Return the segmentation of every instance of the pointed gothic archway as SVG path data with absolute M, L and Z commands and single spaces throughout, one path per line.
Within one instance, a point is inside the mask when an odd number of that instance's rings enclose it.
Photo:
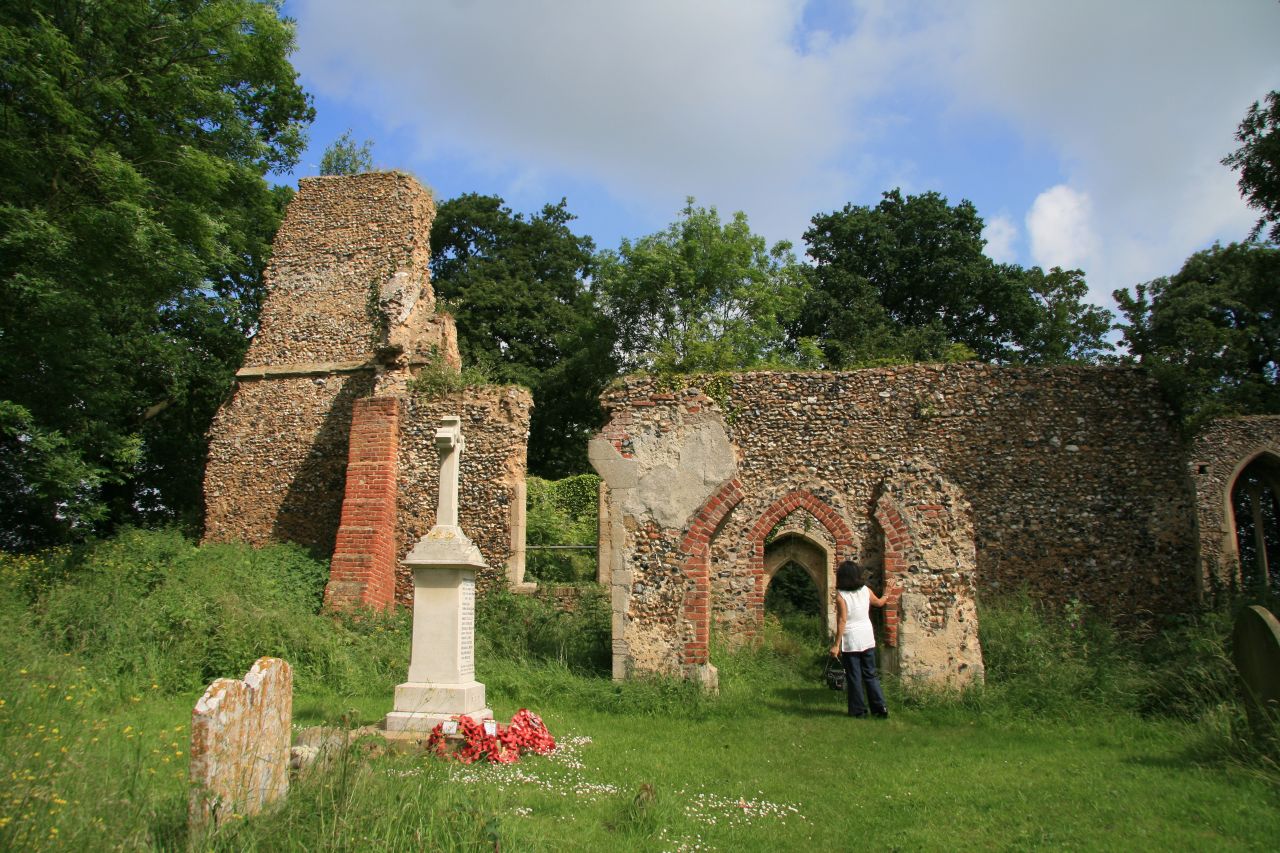
M 758 627 L 763 621 L 765 593 L 773 574 L 787 562 L 783 554 L 789 553 L 801 558 L 797 560 L 813 578 L 823 600 L 829 626 L 832 619 L 830 596 L 834 566 L 841 561 L 855 557 L 855 543 L 852 531 L 841 514 L 808 489 L 792 491 L 769 506 L 750 529 L 747 572 L 754 582 L 753 591 L 748 600 L 748 614 L 752 626 Z M 822 530 L 831 545 L 825 545 L 817 536 L 807 536 L 794 530 L 783 531 L 771 542 L 769 537 L 783 520 L 799 512 L 809 515 Z
M 709 666 L 709 642 L 712 611 L 711 592 L 711 564 L 712 544 L 720 534 L 731 514 L 742 502 L 745 496 L 741 482 L 735 478 L 727 482 L 695 512 L 680 544 L 680 552 L 684 557 L 681 567 L 686 580 L 686 591 L 681 612 L 684 625 L 680 662 L 687 671 Z M 745 603 L 750 622 L 758 627 L 763 617 L 764 599 L 768 578 L 765 567 L 766 540 L 782 520 L 798 510 L 805 510 L 824 529 L 834 545 L 834 562 L 854 557 L 854 539 L 851 529 L 838 512 L 810 491 L 802 489 L 790 492 L 770 505 L 747 530 L 746 555 L 746 573 L 751 585 Z
M 1240 462 L 1230 478 L 1224 495 L 1225 507 L 1224 515 L 1230 532 L 1224 545 L 1232 551 L 1238 567 L 1238 582 L 1241 589 L 1280 591 L 1280 456 L 1263 450 Z
M 830 631 L 834 629 L 831 601 L 831 581 L 834 568 L 833 551 L 820 538 L 802 530 L 788 529 L 776 535 L 766 545 L 764 561 L 766 604 L 769 599 L 775 577 L 789 565 L 797 566 L 810 581 L 816 594 L 818 610 Z

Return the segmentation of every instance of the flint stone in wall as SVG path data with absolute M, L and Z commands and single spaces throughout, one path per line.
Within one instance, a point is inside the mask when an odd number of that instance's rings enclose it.
M 272 258 L 265 273 L 266 291 L 259 329 L 250 345 L 237 387 L 212 424 L 205 484 L 207 541 L 294 541 L 325 558 L 332 553 L 343 498 L 352 403 L 356 398 L 403 389 L 412 365 L 437 356 L 456 368 L 457 350 L 452 320 L 434 313 L 435 301 L 429 278 L 429 233 L 435 210 L 430 194 L 410 176 L 396 173 L 373 173 L 357 176 L 302 179 L 274 241 Z
M 205 541 L 242 541 L 261 546 L 273 541 L 293 541 L 326 558 L 332 553 L 343 501 L 352 406 L 355 400 L 373 392 L 373 375 L 369 371 L 324 377 L 281 378 L 241 383 L 217 414 L 211 429 L 204 485 L 206 510 Z
M 273 242 L 273 255 L 265 274 L 267 292 L 259 327 L 246 357 L 245 365 L 282 365 L 313 362 L 337 362 L 369 358 L 394 329 L 412 326 L 401 343 L 414 338 L 434 312 L 435 300 L 429 280 L 429 233 L 435 210 L 430 194 L 408 174 L 376 172 L 356 176 L 303 178 Z
M 476 574 L 477 589 L 483 592 L 503 583 L 517 584 L 523 571 L 523 552 L 517 552 L 515 544 L 523 544 L 524 514 L 523 488 L 527 469 L 527 440 L 533 399 L 527 390 L 516 386 L 485 386 L 431 398 L 412 393 L 404 397 L 399 440 L 397 529 L 398 553 L 402 557 L 434 526 L 438 492 L 439 458 L 434 435 L 443 415 L 460 415 L 466 444 L 460 459 L 458 523 L 482 553 L 487 566 Z M 412 573 L 400 564 L 397 575 L 397 602 L 412 606 Z
M 610 563 L 615 573 L 615 620 L 632 658 L 615 662 L 615 672 L 652 668 L 668 672 L 689 634 L 680 606 L 688 595 L 679 551 L 692 496 L 656 510 L 667 498 L 655 489 L 640 500 L 641 458 L 664 478 L 680 456 L 678 430 L 685 419 L 720 411 L 744 498 L 724 520 L 712 546 L 713 612 L 735 614 L 761 594 L 736 581 L 748 561 L 731 550 L 773 501 L 794 490 L 807 490 L 845 520 L 854 551 L 865 563 L 883 559 L 883 538 L 871 513 L 879 490 L 890 476 L 926 477 L 930 467 L 959 489 L 973 508 L 960 514 L 942 504 L 929 525 L 964 516 L 974 555 L 965 562 L 965 548 L 941 527 L 922 542 L 906 572 L 921 576 L 920 631 L 951 632 L 956 624 L 977 625 L 966 599 L 1027 587 L 1039 598 L 1060 603 L 1076 596 L 1123 623 L 1196 605 L 1195 496 L 1185 472 L 1185 453 L 1174 419 L 1149 374 L 1129 368 L 1083 367 L 1031 368 L 970 364 L 918 365 L 833 373 L 758 372 L 688 379 L 674 394 L 650 377 L 630 378 L 602 397 L 611 419 L 591 445 L 591 461 L 612 489 L 634 494 L 612 494 Z M 631 579 L 621 596 L 616 576 Z M 719 578 L 727 563 L 734 577 Z M 702 388 L 715 387 L 714 403 Z
M 288 793 L 291 740 L 292 676 L 290 664 L 277 658 L 260 658 L 242 680 L 220 678 L 211 684 L 194 708 L 191 727 L 189 820 L 193 827 L 219 823 L 234 816 L 251 816 Z

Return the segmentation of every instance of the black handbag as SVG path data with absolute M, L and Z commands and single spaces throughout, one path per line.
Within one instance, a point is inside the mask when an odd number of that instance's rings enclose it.
M 824 677 L 827 685 L 831 690 L 845 690 L 845 672 L 842 663 L 838 660 L 834 658 L 828 657 L 824 673 Z

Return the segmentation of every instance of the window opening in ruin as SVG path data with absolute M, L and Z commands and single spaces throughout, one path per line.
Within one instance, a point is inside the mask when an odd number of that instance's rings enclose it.
M 776 619 L 783 632 L 815 647 L 819 647 L 826 642 L 828 635 L 826 615 L 820 591 L 808 571 L 796 561 L 787 561 L 771 578 L 766 589 L 764 608 L 766 619 Z
M 1242 586 L 1247 590 L 1257 592 L 1280 592 L 1280 460 L 1265 453 L 1248 464 L 1237 477 L 1232 489 L 1231 502 L 1240 565 Z

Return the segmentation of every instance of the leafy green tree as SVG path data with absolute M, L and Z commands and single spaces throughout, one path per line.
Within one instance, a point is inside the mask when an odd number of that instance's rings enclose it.
M 198 510 L 204 433 L 244 351 L 261 300 L 261 272 L 288 193 L 269 189 L 264 174 L 287 170 L 296 162 L 312 111 L 288 58 L 293 42 L 293 26 L 278 16 L 277 5 L 246 0 L 117 0 L 108 4 L 78 0 L 30 0 L 0 5 L 0 402 L 0 440 L 7 452 L 0 523 L 8 547 L 26 547 L 150 511 L 170 516 Z
M 1259 101 L 1253 104 L 1239 126 L 1235 137 L 1242 146 L 1222 160 L 1223 164 L 1239 171 L 1239 189 L 1250 206 L 1262 212 L 1249 237 L 1257 240 L 1269 223 L 1268 239 L 1272 242 L 1280 242 L 1280 91 L 1272 91 L 1265 98 L 1265 108 Z
M 601 252 L 593 285 L 601 295 L 606 312 L 618 328 L 618 351 L 624 369 L 670 372 L 718 371 L 798 360 L 794 350 L 789 348 L 784 325 L 798 313 L 805 293 L 805 279 L 788 243 L 780 242 L 769 250 L 764 239 L 752 233 L 745 214 L 739 212 L 723 224 L 715 208 L 696 207 L 690 197 L 678 220 L 663 231 L 634 241 L 623 240 L 618 252 Z
M 513 213 L 499 197 L 467 194 L 440 204 L 432 230 L 432 280 L 436 292 L 456 318 L 461 352 L 466 361 L 483 366 L 495 381 L 517 383 L 530 387 L 535 400 L 529 447 L 530 471 L 541 476 L 558 477 L 587 471 L 586 442 L 603 419 L 597 398 L 617 370 L 612 356 L 614 333 L 584 281 L 591 272 L 594 245 L 589 237 L 575 235 L 568 225 L 573 219 L 564 200 L 532 216 Z
M 1005 264 L 1001 269 L 1004 275 L 1023 277 L 1023 284 L 1035 305 L 1034 322 L 1022 335 L 1018 351 L 1010 356 L 1011 361 L 1032 364 L 1059 364 L 1075 362 L 1094 362 L 1111 358 L 1115 347 L 1107 338 L 1113 327 L 1113 316 L 1111 312 L 1087 302 L 1088 288 L 1082 271 L 1053 268 L 1047 273 L 1036 267 L 1025 270 Z
M 320 175 L 325 176 L 362 174 L 373 170 L 372 147 L 371 139 L 357 145 L 348 129 L 323 152 L 319 168 Z
M 847 205 L 840 211 L 815 216 L 805 238 L 813 262 L 813 293 L 792 329 L 792 336 L 817 338 L 829 366 L 858 364 L 881 359 L 946 360 L 966 349 L 987 361 L 1050 362 L 1074 358 L 1092 358 L 1108 347 L 1103 337 L 1111 322 L 1109 313 L 1083 302 L 1087 292 L 1080 271 L 1024 269 L 1015 265 L 994 263 L 984 254 L 983 221 L 968 200 L 953 206 L 937 192 L 905 197 L 895 188 L 874 207 Z
M 1280 412 L 1280 298 L 1280 250 L 1254 243 L 1212 247 L 1191 256 L 1177 274 L 1135 286 L 1133 294 L 1123 289 L 1114 295 L 1128 323 L 1120 327 L 1131 354 L 1151 370 L 1192 429 L 1205 418 L 1226 414 Z

